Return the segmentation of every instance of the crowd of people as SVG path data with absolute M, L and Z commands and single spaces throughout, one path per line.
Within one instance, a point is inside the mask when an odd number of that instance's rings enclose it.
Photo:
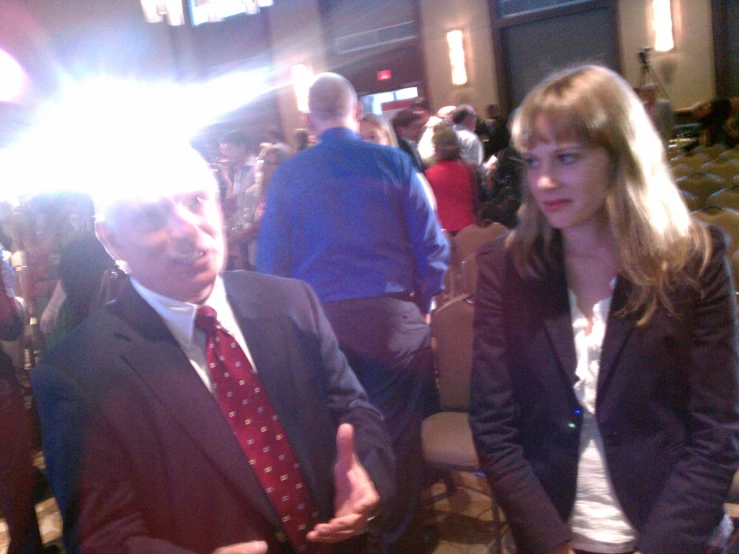
M 722 506 L 739 463 L 739 352 L 735 296 L 722 233 L 692 220 L 670 175 L 655 103 L 643 103 L 621 77 L 602 66 L 584 66 L 555 74 L 534 88 L 509 120 L 491 105 L 482 120 L 470 105 L 446 106 L 434 115 L 422 97 L 389 119 L 363 113 L 353 86 L 337 73 L 319 74 L 309 91 L 307 122 L 295 153 L 276 129 L 256 149 L 243 131 L 227 133 L 208 162 L 187 143 L 156 150 L 134 141 L 109 160 L 126 160 L 121 177 L 133 184 L 87 197 L 36 198 L 3 213 L 0 242 L 25 258 L 17 303 L 12 271 L 5 267 L 0 295 L 0 340 L 13 340 L 23 332 L 23 310 L 37 318 L 48 344 L 30 375 L 49 483 L 62 515 L 66 552 L 219 554 L 310 553 L 423 554 L 434 547 L 420 516 L 421 492 L 437 477 L 423 462 L 421 422 L 440 410 L 429 323 L 450 262 L 450 238 L 469 225 L 498 220 L 511 230 L 478 250 L 470 422 L 482 469 L 507 518 L 518 552 L 537 554 L 683 554 L 727 551 L 735 535 Z M 2 355 L 2 512 L 9 526 L 12 554 L 43 552 L 30 498 L 32 431 L 12 362 Z

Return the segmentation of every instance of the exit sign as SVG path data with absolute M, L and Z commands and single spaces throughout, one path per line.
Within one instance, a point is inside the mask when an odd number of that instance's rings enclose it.
M 393 77 L 390 70 L 382 70 L 377 73 L 377 77 L 378 81 L 389 80 Z

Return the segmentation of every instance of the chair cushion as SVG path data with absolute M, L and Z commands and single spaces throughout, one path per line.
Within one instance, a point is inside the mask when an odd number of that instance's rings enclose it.
M 424 419 L 422 426 L 422 438 L 424 459 L 430 463 L 449 466 L 470 471 L 479 471 L 479 463 L 476 451 L 474 447 L 472 435 L 469 425 L 467 412 L 441 412 Z

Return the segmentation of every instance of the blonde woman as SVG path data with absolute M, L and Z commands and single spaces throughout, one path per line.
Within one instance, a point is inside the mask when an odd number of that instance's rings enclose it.
M 520 553 L 703 553 L 727 540 L 732 528 L 721 507 L 738 464 L 739 413 L 737 409 L 737 328 L 734 292 L 725 257 L 726 243 L 720 231 L 699 226 L 689 215 L 669 174 L 661 141 L 637 97 L 626 82 L 607 68 L 586 66 L 556 74 L 536 87 L 525 99 L 513 122 L 513 142 L 526 161 L 526 188 L 518 227 L 508 236 L 487 244 L 479 253 L 480 274 L 477 286 L 471 424 L 484 470 L 507 515 Z
M 398 147 L 398 143 L 397 138 L 393 129 L 385 119 L 372 113 L 366 113 L 362 115 L 359 124 L 359 133 L 362 139 L 379 144 L 389 146 Z

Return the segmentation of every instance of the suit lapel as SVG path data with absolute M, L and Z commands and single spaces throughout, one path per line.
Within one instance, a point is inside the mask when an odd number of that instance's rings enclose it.
M 576 356 L 568 293 L 565 275 L 563 271 L 552 271 L 544 280 L 539 281 L 540 285 L 539 291 L 540 297 L 538 304 L 543 311 L 543 319 L 546 330 L 561 367 L 569 381 L 574 384 L 577 380 L 576 373 Z
M 607 385 L 625 344 L 641 315 L 641 311 L 633 312 L 623 315 L 617 315 L 626 305 L 629 296 L 632 290 L 632 284 L 624 277 L 619 275 L 613 295 L 601 351 L 600 366 L 598 378 L 598 391 Z
M 134 332 L 120 335 L 127 341 L 121 352 L 122 357 L 193 441 L 209 458 L 212 462 L 256 508 L 261 513 L 274 525 L 279 525 L 277 516 L 223 415 L 217 401 L 207 389 L 161 318 L 135 291 L 130 283 L 121 295 L 117 308 Z

